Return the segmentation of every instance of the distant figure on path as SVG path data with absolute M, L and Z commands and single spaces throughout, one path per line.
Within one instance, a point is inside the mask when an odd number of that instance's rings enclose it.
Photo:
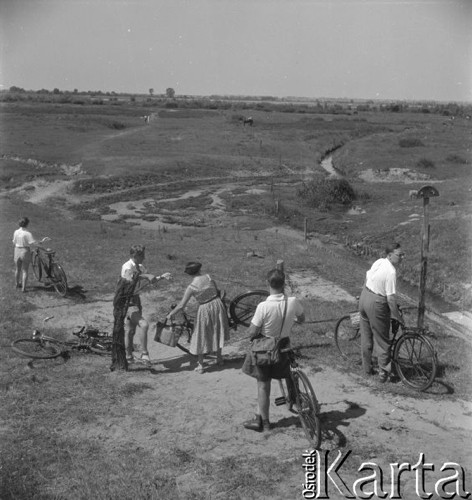
M 195 371 L 199 373 L 204 373 L 205 369 L 204 362 L 204 355 L 215 352 L 217 356 L 217 365 L 222 366 L 224 362 L 222 356 L 222 350 L 225 341 L 229 340 L 229 327 L 227 313 L 224 305 L 220 297 L 218 288 L 214 280 L 208 274 L 202 275 L 201 270 L 202 264 L 198 262 L 189 262 L 186 266 L 184 272 L 194 278 L 187 288 L 182 299 L 176 307 L 168 314 L 167 319 L 171 320 L 174 315 L 179 311 L 184 309 L 189 300 L 194 297 L 199 304 L 197 312 L 193 335 L 191 339 L 190 350 L 191 354 L 198 356 L 198 364 Z
M 45 237 L 41 240 L 38 243 L 30 232 L 26 230 L 30 222 L 27 216 L 20 219 L 18 224 L 19 228 L 14 232 L 12 242 L 14 246 L 15 278 L 17 288 L 22 288 L 22 292 L 26 292 L 26 286 L 28 278 L 29 265 L 31 261 L 31 246 L 33 245 L 37 246 L 49 240 L 49 237 Z

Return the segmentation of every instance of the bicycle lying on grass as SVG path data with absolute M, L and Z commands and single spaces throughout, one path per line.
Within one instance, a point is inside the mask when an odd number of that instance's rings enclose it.
M 33 272 L 37 280 L 47 285 L 52 285 L 60 296 L 66 296 L 68 290 L 66 274 L 60 264 L 55 261 L 54 257 L 56 252 L 48 248 L 37 247 L 33 250 L 32 263 Z
M 70 340 L 61 340 L 47 336 L 37 330 L 33 331 L 32 337 L 18 339 L 12 342 L 11 346 L 13 351 L 25 357 L 36 359 L 52 359 L 61 356 L 65 358 L 69 357 L 69 351 L 74 350 L 99 354 L 111 355 L 112 345 L 113 341 L 112 337 L 95 329 L 93 329 L 84 326 L 74 329 L 73 334 L 78 338 Z M 43 324 L 53 318 L 52 316 L 44 319 Z
M 228 322 L 231 329 L 236 330 L 238 326 L 248 327 L 258 304 L 266 299 L 269 295 L 268 291 L 262 290 L 251 290 L 238 295 L 233 299 L 227 299 L 224 292 L 222 296 L 222 300 L 225 306 L 228 317 Z M 170 325 L 179 341 L 174 346 L 189 354 L 189 349 L 180 342 L 181 338 L 186 344 L 190 344 L 191 339 L 194 327 L 194 318 L 190 316 L 184 311 L 179 311 L 176 316 L 172 321 Z M 176 306 L 171 305 L 171 310 Z
M 396 373 L 404 384 L 418 391 L 425 391 L 433 384 L 437 371 L 437 354 L 431 342 L 425 335 L 431 334 L 427 328 L 410 327 L 392 320 L 390 349 L 393 373 Z M 361 349 L 360 320 L 360 312 L 354 312 L 340 318 L 336 324 L 334 336 L 336 345 L 343 358 L 353 365 L 362 366 Z
M 289 347 L 280 350 L 288 354 L 290 363 L 290 379 L 279 380 L 279 384 L 282 395 L 274 400 L 277 406 L 286 405 L 289 411 L 298 415 L 305 434 L 311 446 L 315 449 L 319 447 L 321 439 L 320 408 L 314 390 L 306 374 L 300 368 L 296 360 L 300 355 L 295 353 L 294 348 Z

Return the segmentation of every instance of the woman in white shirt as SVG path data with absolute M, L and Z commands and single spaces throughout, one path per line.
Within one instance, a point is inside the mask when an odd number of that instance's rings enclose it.
M 23 292 L 26 292 L 26 286 L 28 277 L 29 265 L 31 261 L 31 245 L 38 245 L 50 239 L 51 238 L 45 237 L 39 242 L 35 240 L 31 232 L 26 230 L 30 220 L 26 217 L 22 217 L 18 223 L 19 227 L 14 233 L 12 241 L 14 245 L 15 278 L 17 288 L 21 287 Z

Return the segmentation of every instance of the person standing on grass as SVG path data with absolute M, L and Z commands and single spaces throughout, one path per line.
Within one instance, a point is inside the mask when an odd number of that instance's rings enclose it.
M 19 228 L 14 232 L 12 242 L 14 246 L 15 278 L 17 288 L 22 288 L 22 292 L 26 292 L 26 286 L 28 278 L 29 266 L 32 254 L 31 251 L 31 246 L 37 246 L 51 239 L 49 237 L 45 237 L 41 240 L 39 242 L 35 240 L 31 232 L 26 229 L 30 223 L 28 217 L 24 217 L 19 220 Z
M 123 264 L 121 271 L 121 280 L 130 283 L 134 281 L 136 282 L 133 295 L 130 298 L 127 312 L 125 320 L 124 331 L 126 355 L 128 363 L 138 361 L 150 363 L 150 359 L 147 345 L 149 324 L 142 314 L 142 308 L 139 291 L 149 284 L 153 284 L 162 279 L 171 280 L 171 274 L 167 272 L 159 276 L 148 274 L 143 264 L 145 257 L 145 247 L 141 245 L 133 245 L 130 249 L 130 259 Z M 141 346 L 141 353 L 138 357 L 133 356 L 134 347 L 133 340 L 138 326 L 141 332 L 140 340 Z
M 296 297 L 286 297 L 284 293 L 285 275 L 282 270 L 274 269 L 268 272 L 267 278 L 270 294 L 266 300 L 258 304 L 250 325 L 248 332 L 252 341 L 259 336 L 278 337 L 282 338 L 280 347 L 284 348 L 290 345 L 290 333 L 294 320 L 302 324 L 305 320 L 304 308 Z M 270 430 L 269 412 L 271 384 L 272 379 L 285 379 L 290 380 L 290 363 L 287 353 L 281 353 L 280 363 L 268 366 L 257 366 L 254 362 L 254 358 L 250 350 L 243 363 L 242 372 L 257 379 L 258 401 L 258 409 L 254 419 L 244 422 L 244 427 L 258 432 Z
M 402 261 L 404 254 L 399 243 L 389 244 L 385 249 L 386 258 L 377 259 L 366 274 L 366 278 L 359 302 L 362 360 L 364 372 L 368 375 L 372 375 L 372 351 L 375 343 L 378 356 L 380 382 L 387 382 L 391 372 L 390 339 L 391 318 L 403 324 L 403 318 L 398 308 L 396 296 L 396 268 Z
M 229 327 L 227 313 L 215 281 L 208 274 L 202 275 L 201 270 L 202 264 L 198 262 L 189 262 L 186 266 L 184 272 L 193 277 L 192 282 L 188 286 L 181 300 L 166 317 L 170 321 L 176 313 L 183 309 L 193 296 L 199 305 L 196 316 L 195 324 L 190 346 L 190 352 L 198 357 L 198 364 L 194 371 L 201 373 L 205 373 L 204 355 L 216 352 L 218 367 L 223 365 L 222 349 L 225 341 L 229 340 Z

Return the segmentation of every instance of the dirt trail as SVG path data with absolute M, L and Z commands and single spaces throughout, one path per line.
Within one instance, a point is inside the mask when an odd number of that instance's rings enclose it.
M 111 449 L 126 445 L 131 434 L 137 448 L 173 451 L 177 447 L 196 451 L 198 458 L 211 461 L 244 455 L 249 459 L 264 456 L 276 457 L 281 461 L 298 463 L 308 444 L 295 416 L 282 407 L 271 404 L 271 419 L 275 427 L 268 436 L 243 429 L 241 423 L 253 415 L 256 405 L 256 383 L 240 371 L 248 341 L 231 342 L 224 350 L 225 365 L 220 369 L 210 357 L 208 371 L 203 374 L 194 373 L 195 361 L 177 348 L 171 348 L 153 341 L 151 332 L 149 346 L 152 363 L 150 368 L 138 363 L 132 364 L 128 373 L 109 373 L 108 360 L 104 360 L 103 376 L 112 379 L 124 377 L 123 384 L 146 384 L 147 390 L 133 397 L 133 417 L 110 413 L 106 420 L 92 423 L 87 427 L 87 437 L 94 436 Z M 333 450 L 353 450 L 342 476 L 350 486 L 360 476 L 354 473 L 360 463 L 371 461 L 387 468 L 389 462 L 418 461 L 419 453 L 425 453 L 426 461 L 436 463 L 436 472 L 446 460 L 459 463 L 467 470 L 472 470 L 472 457 L 468 446 L 472 421 L 472 403 L 447 397 L 420 397 L 413 391 L 409 397 L 392 393 L 378 382 L 352 373 L 343 373 L 331 366 L 320 365 L 313 369 L 305 367 L 321 404 L 323 431 L 322 449 Z M 69 299 L 59 299 L 51 293 L 31 294 L 31 301 L 40 308 L 30 314 L 38 322 L 45 312 L 55 315 L 54 327 L 63 327 L 70 331 L 70 325 L 86 322 L 108 330 L 112 321 L 112 295 L 98 296 L 72 304 Z M 187 488 L 202 498 L 212 489 L 207 477 L 200 477 L 197 469 L 191 469 L 177 480 L 183 499 Z M 304 471 L 300 468 L 299 474 L 286 480 L 277 498 L 283 499 L 299 497 Z M 154 289 L 143 296 L 144 309 L 152 311 L 153 305 L 165 299 L 161 291 Z M 406 491 L 414 492 L 414 475 L 408 475 L 401 481 Z M 327 292 L 327 282 L 321 282 L 310 291 L 313 297 Z M 436 474 L 427 478 L 426 485 L 433 492 L 434 482 L 443 476 Z M 272 400 L 280 393 L 275 381 L 272 386 Z M 300 292 L 306 297 L 306 285 L 300 277 Z M 329 498 L 344 498 L 331 489 Z M 150 318 L 156 320 L 156 311 Z

